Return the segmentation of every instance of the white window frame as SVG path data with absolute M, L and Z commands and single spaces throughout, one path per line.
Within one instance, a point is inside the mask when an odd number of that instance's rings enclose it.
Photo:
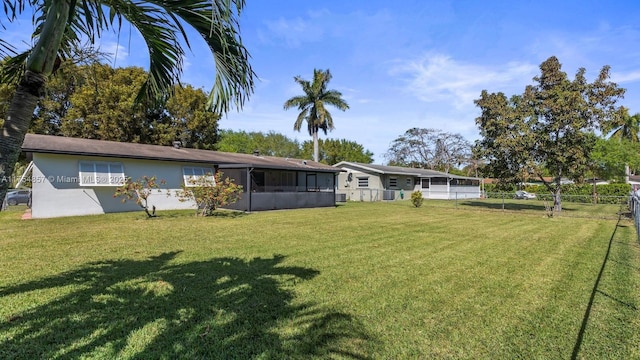
M 215 185 L 214 175 L 215 173 L 213 168 L 192 166 L 186 166 L 182 168 L 183 176 L 183 180 L 185 187 L 194 187 L 198 186 L 192 182 L 199 182 L 200 179 L 205 178 L 207 182 L 211 183 L 211 185 Z
M 120 186 L 124 184 L 126 177 L 124 171 L 124 165 L 120 162 L 110 162 L 88 161 L 80 161 L 78 166 L 79 180 L 80 186 Z
M 369 178 L 368 176 L 366 177 L 357 177 L 358 182 L 357 185 L 358 188 L 368 188 L 369 186 Z

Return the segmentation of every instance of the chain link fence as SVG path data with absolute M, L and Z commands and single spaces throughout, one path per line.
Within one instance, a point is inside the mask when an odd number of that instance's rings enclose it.
M 556 205 L 552 194 L 536 194 L 534 198 L 518 198 L 515 193 L 494 192 L 496 193 L 486 193 L 482 200 L 487 203 L 489 207 L 503 211 L 520 212 L 543 212 L 549 217 L 559 216 L 568 217 L 602 218 L 606 219 L 617 219 L 621 216 L 631 216 L 631 196 L 561 195 L 558 208 Z
M 632 196 L 631 195 L 630 206 L 630 211 L 633 217 L 634 222 L 637 235 L 638 239 L 638 242 L 640 242 L 640 197 L 637 192 Z
M 516 197 L 515 192 L 485 192 L 480 196 L 470 197 L 468 193 L 461 193 L 451 192 L 448 199 L 433 199 L 426 198 L 422 206 L 435 208 L 451 208 L 467 210 L 505 212 L 552 217 L 573 217 L 607 219 L 617 219 L 621 216 L 631 217 L 631 196 L 602 196 L 580 195 L 561 195 L 560 202 L 561 206 L 558 210 L 554 205 L 554 199 L 552 194 L 535 194 L 535 198 L 524 199 Z M 354 191 L 344 194 L 339 194 L 341 201 L 409 201 L 411 193 L 406 191 L 401 198 L 399 192 L 387 192 L 380 190 L 367 189 L 363 191 Z M 640 205 L 633 208 L 640 213 Z M 636 200 L 640 203 L 640 196 Z M 636 219 L 640 219 L 639 215 Z

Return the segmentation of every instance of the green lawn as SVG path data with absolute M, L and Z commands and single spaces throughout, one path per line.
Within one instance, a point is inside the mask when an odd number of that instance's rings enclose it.
M 574 202 L 562 200 L 562 210 L 560 213 L 554 212 L 552 214 L 553 205 L 552 201 L 546 201 L 537 199 L 525 200 L 520 200 L 511 198 L 511 194 L 505 194 L 507 198 L 466 199 L 450 200 L 425 200 L 425 205 L 440 208 L 453 208 L 466 210 L 511 212 L 515 213 L 545 216 L 550 214 L 555 217 L 573 217 L 588 218 L 617 219 L 620 213 L 628 212 L 627 198 L 623 197 L 612 197 L 606 200 L 612 202 L 619 202 L 610 204 L 602 203 L 597 204 Z
M 160 217 L 146 220 L 143 212 L 57 219 L 19 220 L 21 211 L 0 212 L 0 358 L 196 359 L 296 359 L 319 358 L 369 359 L 465 358 L 470 359 L 640 359 L 640 251 L 632 221 L 523 215 L 518 213 L 476 211 L 428 206 L 413 208 L 407 200 L 389 203 L 350 203 L 333 208 L 238 214 L 225 212 L 211 218 L 194 218 L 191 212 L 159 212 Z

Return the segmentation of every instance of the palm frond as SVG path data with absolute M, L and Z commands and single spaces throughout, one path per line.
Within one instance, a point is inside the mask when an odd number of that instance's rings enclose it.
M 294 124 L 294 130 L 296 131 L 300 131 L 302 124 L 307 118 L 308 111 L 309 110 L 305 109 L 299 113 L 295 123 Z
M 215 76 L 214 85 L 210 93 L 209 104 L 214 111 L 222 113 L 228 112 L 232 101 L 238 109 L 242 107 L 249 96 L 253 91 L 255 74 L 249 63 L 250 56 L 242 42 L 238 17 L 244 6 L 244 0 L 193 0 L 189 1 L 171 0 L 153 2 L 167 10 L 168 14 L 175 14 L 175 25 L 189 47 L 189 41 L 177 18 L 188 24 L 198 32 L 207 44 L 213 54 L 215 63 Z
M 149 77 L 140 90 L 137 99 L 138 103 L 146 100 L 157 101 L 163 98 L 163 94 L 171 93 L 173 85 L 177 82 L 182 69 L 182 61 L 184 52 L 176 36 L 176 29 L 175 25 L 165 11 L 158 7 L 137 2 L 126 2 L 114 1 L 110 3 L 111 7 L 109 18 L 110 25 L 120 27 L 125 19 L 139 31 L 146 44 L 150 59 L 149 66 Z

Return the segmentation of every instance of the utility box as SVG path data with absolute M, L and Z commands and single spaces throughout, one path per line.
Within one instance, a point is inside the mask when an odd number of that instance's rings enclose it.
M 393 190 L 384 190 L 383 193 L 383 200 L 394 200 L 395 198 L 395 191 Z

